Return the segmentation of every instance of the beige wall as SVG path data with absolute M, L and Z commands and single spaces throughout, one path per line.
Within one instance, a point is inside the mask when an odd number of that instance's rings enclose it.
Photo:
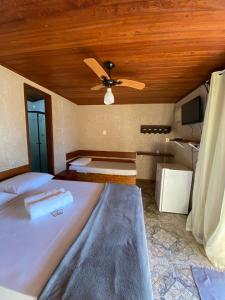
M 65 169 L 65 153 L 73 150 L 78 149 L 78 133 L 77 110 L 77 106 L 64 98 L 9 70 L 1 66 L 0 67 L 0 135 L 1 139 L 0 144 L 0 171 L 2 171 L 29 163 L 28 162 L 26 134 L 25 111 L 24 104 L 24 91 L 23 84 L 26 83 L 31 85 L 44 91 L 52 96 L 53 124 L 54 151 L 55 171 L 56 173 L 64 169 Z
M 200 123 L 191 125 L 181 125 L 181 105 L 189 101 L 198 96 L 202 97 L 204 110 L 206 105 L 207 99 L 207 91 L 204 85 L 202 85 L 189 94 L 176 104 L 174 112 L 174 117 L 172 129 L 172 133 L 174 138 L 194 139 L 201 140 L 201 132 L 203 124 L 204 123 Z M 174 143 L 167 143 L 167 150 L 174 154 L 176 163 L 182 164 L 192 169 L 195 169 L 196 164 L 198 156 L 198 151 L 193 150 L 190 146 L 186 145 L 182 148 Z
M 80 130 L 79 139 L 79 145 L 80 149 L 99 150 L 124 151 L 156 151 L 158 148 L 162 153 L 165 149 L 165 139 L 169 135 L 140 134 L 140 125 L 163 125 L 172 124 L 174 104 L 141 104 L 139 105 L 113 105 L 109 106 L 103 105 L 78 106 L 79 126 Z M 138 178 L 149 179 L 155 179 L 155 168 L 157 160 L 156 158 L 144 156 L 138 156 L 137 162 Z M 106 135 L 102 132 L 106 130 Z
M 52 95 L 54 149 L 55 173 L 65 169 L 65 153 L 78 149 L 110 150 L 115 151 L 165 151 L 172 152 L 175 156 L 175 162 L 183 164 L 191 168 L 195 167 L 195 163 L 197 159 L 197 152 L 192 152 L 190 147 L 181 148 L 173 143 L 165 143 L 165 137 L 196 138 L 200 138 L 202 124 L 190 125 L 181 126 L 181 105 L 195 97 L 200 95 L 206 104 L 207 93 L 205 87 L 201 86 L 176 104 L 151 104 L 129 105 L 117 105 L 107 106 L 103 105 L 87 106 L 77 106 L 64 98 L 7 69 L 0 66 L 0 134 L 1 138 L 0 147 L 0 171 L 20 166 L 28 163 L 24 101 L 24 95 L 23 84 L 26 83 L 38 88 Z M 153 157 L 143 156 L 138 156 L 137 161 L 138 178 L 149 179 L 154 179 L 156 163 L 161 161 Z M 140 133 L 140 124 L 172 124 L 173 129 L 171 135 L 152 135 Z

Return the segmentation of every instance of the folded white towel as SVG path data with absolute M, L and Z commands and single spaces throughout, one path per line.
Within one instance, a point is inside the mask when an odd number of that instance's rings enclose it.
M 65 191 L 67 192 L 60 192 L 41 199 L 28 203 L 25 204 L 25 207 L 30 216 L 31 219 L 35 219 L 45 215 L 49 213 L 51 213 L 68 205 L 73 202 L 73 197 L 70 191 Z
M 64 188 L 60 188 L 58 189 L 54 189 L 50 191 L 47 191 L 39 193 L 32 195 L 29 196 L 24 199 L 25 208 L 28 204 L 29 204 L 33 202 L 39 201 L 39 200 L 47 198 L 53 195 L 57 195 L 57 194 L 65 192 Z

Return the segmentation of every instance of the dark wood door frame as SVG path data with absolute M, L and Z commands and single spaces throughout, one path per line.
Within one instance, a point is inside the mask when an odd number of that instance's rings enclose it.
M 24 91 L 25 107 L 26 121 L 27 139 L 27 143 L 28 155 L 29 163 L 31 166 L 30 149 L 29 135 L 28 114 L 27 104 L 29 93 L 31 90 L 42 96 L 45 101 L 46 124 L 46 139 L 47 147 L 48 167 L 48 172 L 52 174 L 55 174 L 54 167 L 54 155 L 53 140 L 52 109 L 52 100 L 50 95 L 36 88 L 25 83 L 24 84 Z

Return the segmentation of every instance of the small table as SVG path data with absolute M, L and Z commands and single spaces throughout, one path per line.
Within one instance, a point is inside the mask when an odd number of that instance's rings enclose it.
M 77 176 L 76 171 L 65 170 L 63 171 L 62 171 L 59 173 L 55 175 L 54 179 L 65 180 L 71 180 L 75 181 L 77 180 Z

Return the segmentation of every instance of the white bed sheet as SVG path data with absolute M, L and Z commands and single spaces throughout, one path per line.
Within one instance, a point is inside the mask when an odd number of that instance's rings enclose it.
M 103 188 L 103 184 L 56 180 L 52 180 L 37 190 L 44 191 L 63 187 L 67 190 L 71 191 L 74 197 L 74 203 L 64 208 L 63 214 L 56 217 L 48 215 L 35 220 L 30 220 L 23 203 L 24 195 L 15 198 L 7 203 L 0 206 L 0 299 L 9 300 L 13 299 L 24 300 L 36 299 L 54 270 L 75 238 L 78 236 L 83 227 L 86 223 L 98 200 Z M 25 193 L 27 195 L 32 193 Z
M 116 162 L 100 161 L 91 161 L 88 165 L 84 166 L 78 166 L 70 165 L 69 168 L 70 170 L 74 170 L 81 173 L 96 173 L 101 174 L 116 175 L 131 176 L 135 176 L 137 173 L 136 167 L 135 163 Z

